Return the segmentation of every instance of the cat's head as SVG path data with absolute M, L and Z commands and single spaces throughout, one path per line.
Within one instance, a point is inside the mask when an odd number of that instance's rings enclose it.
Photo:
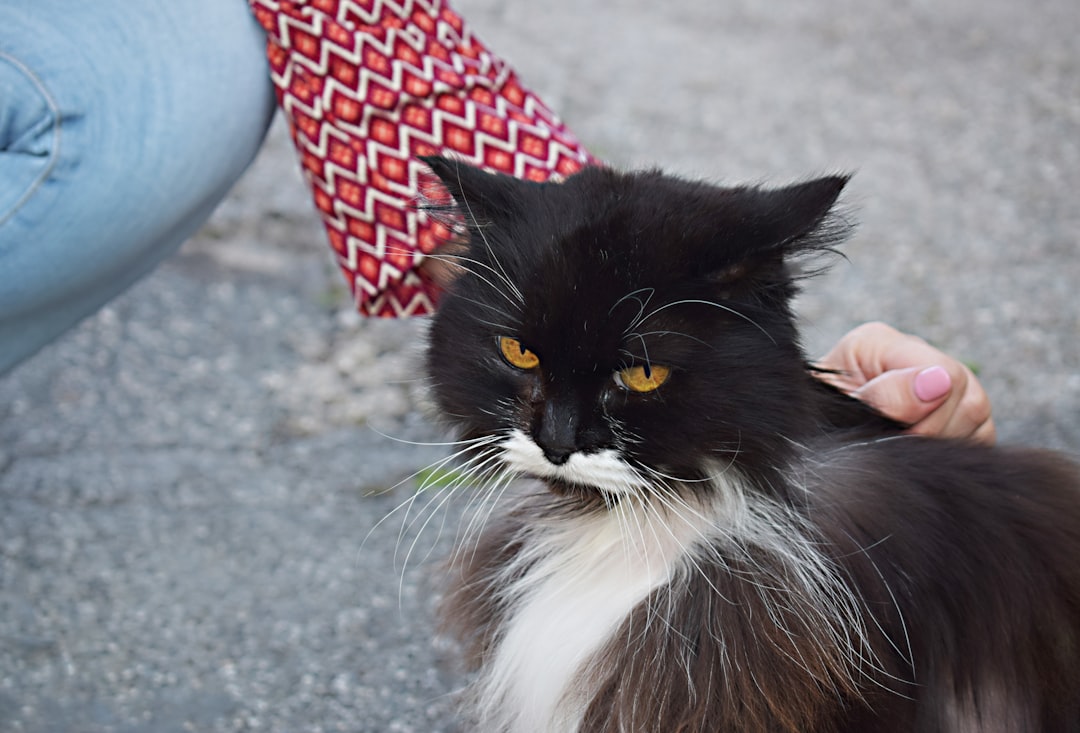
M 427 161 L 456 203 L 463 243 L 453 256 L 463 270 L 444 296 L 432 327 L 426 363 L 438 406 L 467 439 L 481 441 L 511 468 L 546 480 L 555 491 L 617 495 L 639 491 L 644 483 L 672 482 L 686 487 L 728 467 L 765 484 L 795 442 L 815 428 L 814 399 L 790 308 L 795 288 L 791 258 L 828 249 L 843 228 L 829 213 L 847 179 L 833 176 L 782 188 L 724 188 L 650 172 L 624 173 L 600 167 L 587 168 L 559 183 L 530 183 L 442 158 Z

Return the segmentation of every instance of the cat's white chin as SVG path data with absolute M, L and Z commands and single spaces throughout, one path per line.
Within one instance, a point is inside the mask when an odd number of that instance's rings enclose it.
M 646 480 L 635 468 L 620 457 L 617 451 L 609 449 L 588 453 L 579 451 L 574 453 L 562 464 L 556 464 L 549 461 L 540 447 L 532 438 L 522 431 L 514 429 L 501 444 L 503 461 L 511 468 L 536 478 L 554 480 L 567 484 L 589 487 L 610 495 L 621 496 L 638 494 L 649 485 Z

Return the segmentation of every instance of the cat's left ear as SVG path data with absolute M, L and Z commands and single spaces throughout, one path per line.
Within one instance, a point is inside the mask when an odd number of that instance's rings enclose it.
M 766 281 L 789 282 L 794 276 L 790 263 L 800 255 L 830 252 L 846 237 L 850 227 L 844 218 L 833 213 L 838 197 L 849 179 L 845 176 L 829 176 L 780 188 L 750 188 L 729 190 L 717 210 L 721 223 L 718 227 L 726 236 L 729 246 L 715 253 L 723 262 L 717 262 L 710 275 L 710 279 L 726 288 Z
M 776 189 L 753 189 L 746 192 L 742 207 L 745 217 L 741 223 L 746 228 L 755 248 L 768 252 L 786 255 L 833 244 L 846 233 L 847 227 L 838 217 L 830 216 L 841 192 L 849 180 L 849 176 L 828 176 Z
M 491 173 L 461 161 L 441 156 L 425 156 L 420 158 L 439 179 L 456 204 L 456 210 L 461 214 L 467 227 L 471 229 L 478 229 L 499 220 L 519 215 L 523 206 L 522 186 L 530 185 L 511 176 L 499 173 Z

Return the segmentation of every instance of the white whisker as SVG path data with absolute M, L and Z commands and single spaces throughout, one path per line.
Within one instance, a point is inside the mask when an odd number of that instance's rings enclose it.
M 758 323 L 746 315 L 729 306 L 713 301 L 694 299 L 686 299 L 668 303 L 653 310 L 648 315 L 641 319 L 642 323 L 650 319 L 666 309 L 680 305 L 693 304 L 703 305 L 716 308 L 725 311 L 742 319 L 754 326 L 764 334 L 775 344 L 776 342 L 772 335 Z
M 492 260 L 497 268 L 488 267 L 509 289 L 511 294 L 516 298 L 516 305 L 524 307 L 524 297 L 512 280 L 499 260 L 489 239 L 484 231 L 482 224 L 476 216 L 468 199 L 464 195 L 458 204 L 466 210 L 468 220 L 475 224 L 474 230 L 478 235 Z M 511 302 L 515 301 L 508 297 Z

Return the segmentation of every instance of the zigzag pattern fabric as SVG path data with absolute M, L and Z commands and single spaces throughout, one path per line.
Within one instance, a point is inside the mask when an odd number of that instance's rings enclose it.
M 436 189 L 437 182 L 417 156 L 448 154 L 488 169 L 538 181 L 570 173 L 595 160 L 536 95 L 523 86 L 512 68 L 476 39 L 461 17 L 440 0 L 248 0 L 256 17 L 268 35 L 268 56 L 279 103 L 289 121 L 291 134 L 331 245 L 361 314 L 398 317 L 432 312 L 439 289 L 419 268 L 423 261 L 451 232 L 417 206 L 421 194 Z

